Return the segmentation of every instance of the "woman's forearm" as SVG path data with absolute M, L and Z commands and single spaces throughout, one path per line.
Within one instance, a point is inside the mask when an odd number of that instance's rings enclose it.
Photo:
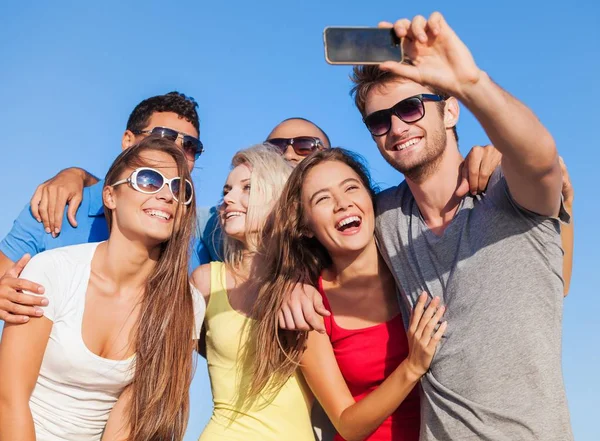
M 378 428 L 383 422 L 388 417 L 394 412 L 418 383 L 420 378 L 407 368 L 407 363 L 403 361 L 394 371 L 380 386 L 361 400 L 350 406 L 342 412 L 338 422 L 334 423 L 341 436 L 348 441 L 362 440 Z
M 28 401 L 21 400 L 21 403 L 17 400 L 4 399 L 0 399 L 0 441 L 35 441 L 36 439 L 34 424 Z

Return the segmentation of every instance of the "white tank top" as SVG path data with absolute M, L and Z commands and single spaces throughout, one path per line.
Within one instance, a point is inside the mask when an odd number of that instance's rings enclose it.
M 90 264 L 98 243 L 88 243 L 46 251 L 34 256 L 20 276 L 44 286 L 49 305 L 44 308 L 44 315 L 52 321 L 53 325 L 37 382 L 30 399 L 30 407 L 34 421 L 37 441 L 82 440 L 100 440 L 111 410 L 123 389 L 132 381 L 135 357 L 120 361 L 105 359 L 91 352 L 86 346 L 82 337 L 82 322 L 87 288 L 90 276 Z M 196 325 L 194 338 L 198 338 L 205 310 L 204 298 L 193 288 Z

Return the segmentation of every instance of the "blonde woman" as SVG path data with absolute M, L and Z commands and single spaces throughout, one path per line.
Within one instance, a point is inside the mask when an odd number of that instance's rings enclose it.
M 232 169 L 223 188 L 223 202 L 220 209 L 220 218 L 224 236 L 224 262 L 215 262 L 199 267 L 192 275 L 193 284 L 204 294 L 207 305 L 205 324 L 206 334 L 206 352 L 214 403 L 214 410 L 209 423 L 200 438 L 201 441 L 243 440 L 277 440 L 314 441 L 310 420 L 311 399 L 298 375 L 292 375 L 275 394 L 260 394 L 256 399 L 249 399 L 246 394 L 251 378 L 250 370 L 254 354 L 247 351 L 250 327 L 253 323 L 251 311 L 257 297 L 258 287 L 254 283 L 261 268 L 261 264 L 256 252 L 261 243 L 263 227 L 273 205 L 278 199 L 292 169 L 274 148 L 264 145 L 259 145 L 237 152 L 232 161 Z

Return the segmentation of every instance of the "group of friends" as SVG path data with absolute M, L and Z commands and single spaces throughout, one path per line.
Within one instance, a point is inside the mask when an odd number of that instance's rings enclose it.
M 380 192 L 372 183 L 366 163 L 355 153 L 333 146 L 323 129 L 303 117 L 286 118 L 260 143 L 235 153 L 218 207 L 198 207 L 190 171 L 203 152 L 196 101 L 178 92 L 147 98 L 133 109 L 122 138 L 122 150 L 102 181 L 79 168 L 66 169 L 39 187 L 0 246 L 0 317 L 5 323 L 0 344 L 0 441 L 114 440 L 183 440 L 189 417 L 189 389 L 194 370 L 194 351 L 207 358 L 214 413 L 199 440 L 360 440 L 383 441 L 450 440 L 566 440 L 573 439 L 561 367 L 562 311 L 571 271 L 573 231 L 571 222 L 573 191 L 551 135 L 527 107 L 492 81 L 439 13 L 385 24 L 404 40 L 405 62 L 355 67 L 352 74 L 354 102 L 382 157 L 406 178 L 397 186 Z M 464 159 L 458 148 L 459 102 L 477 118 L 493 145 L 473 148 Z

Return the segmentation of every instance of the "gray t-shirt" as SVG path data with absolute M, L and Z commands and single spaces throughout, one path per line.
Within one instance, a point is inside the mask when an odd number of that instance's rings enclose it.
M 421 440 L 460 440 L 521 441 L 525 440 L 564 441 L 573 440 L 561 366 L 561 341 L 563 304 L 562 253 L 559 220 L 540 216 L 519 207 L 510 195 L 505 178 L 499 168 L 492 175 L 486 194 L 464 197 L 454 218 L 440 237 L 428 229 L 406 182 L 382 192 L 377 199 L 377 234 L 381 251 L 393 273 L 401 293 L 401 308 L 406 322 L 421 292 L 440 297 L 447 308 L 448 328 L 435 356 L 430 370 L 423 378 Z M 568 220 L 568 215 L 562 211 L 561 220 Z

